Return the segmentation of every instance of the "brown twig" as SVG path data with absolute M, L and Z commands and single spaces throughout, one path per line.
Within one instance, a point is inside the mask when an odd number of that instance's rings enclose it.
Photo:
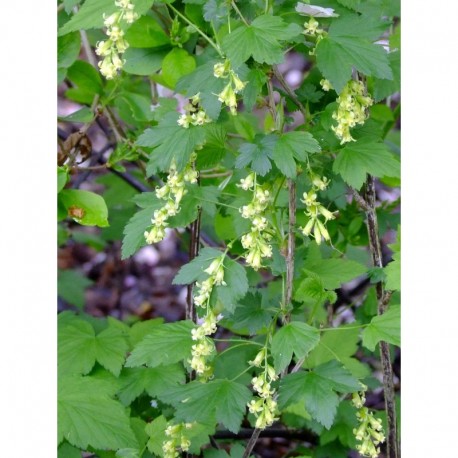
M 306 109 L 300 101 L 292 89 L 288 84 L 281 73 L 276 66 L 273 66 L 273 72 L 276 78 L 285 91 L 291 99 L 298 107 L 304 117 L 304 121 L 306 120 L 307 114 Z
M 388 427 L 387 436 L 387 458 L 400 458 L 397 436 L 395 393 L 393 379 L 393 372 L 390 357 L 389 343 L 382 341 L 380 343 L 380 353 L 383 375 L 383 383 L 385 402 L 385 407 L 387 414 L 387 423 Z M 374 177 L 368 175 L 366 183 L 366 197 L 364 200 L 367 205 L 366 215 L 367 219 L 366 223 L 368 230 L 370 249 L 374 266 L 381 268 L 383 267 L 381 248 L 379 237 L 377 216 L 375 204 L 376 204 L 375 182 Z M 376 290 L 378 306 L 377 310 L 379 316 L 385 312 L 392 293 L 385 293 L 382 282 L 376 283 Z

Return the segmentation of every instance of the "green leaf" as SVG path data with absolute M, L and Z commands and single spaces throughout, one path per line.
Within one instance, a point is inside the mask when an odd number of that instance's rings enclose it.
M 266 175 L 271 168 L 271 160 L 273 157 L 273 152 L 278 138 L 275 134 L 263 135 L 258 135 L 254 139 L 255 143 L 245 143 L 240 146 L 239 150 L 240 154 L 236 159 L 235 166 L 238 168 L 250 167 L 255 172 L 262 176 Z
M 115 4 L 113 0 L 86 0 L 79 10 L 59 31 L 59 35 L 63 35 L 74 31 L 85 30 L 93 28 L 102 28 L 104 24 L 103 12 L 107 17 L 119 9 Z M 136 0 L 134 3 L 134 11 L 141 15 L 148 11 L 155 0 Z
M 227 132 L 221 124 L 211 123 L 207 126 L 206 141 L 203 148 L 199 150 L 196 162 L 197 170 L 206 169 L 214 167 L 219 164 L 224 157 L 227 151 L 226 146 Z
M 116 320 L 109 318 L 107 327 L 96 336 L 94 329 L 91 324 L 76 317 L 64 322 L 59 321 L 58 336 L 58 350 L 59 372 L 71 374 L 85 374 L 89 373 L 94 365 L 96 360 L 104 367 L 116 376 L 118 376 L 123 365 L 128 347 L 126 334 L 118 325 Z
M 178 48 L 174 48 L 166 55 L 162 63 L 162 76 L 165 82 L 173 89 L 180 78 L 192 72 L 196 66 L 195 58 L 183 49 Z
M 126 406 L 130 404 L 145 391 L 152 397 L 156 397 L 170 386 L 180 383 L 184 383 L 185 379 L 185 375 L 182 366 L 174 363 L 173 365 L 163 366 L 155 368 L 147 368 L 143 367 L 133 368 L 125 368 L 122 373 L 119 379 L 121 386 L 118 395 L 121 402 Z
M 145 427 L 145 431 L 149 437 L 147 444 L 148 450 L 155 455 L 162 456 L 163 454 L 162 446 L 164 441 L 167 440 L 167 436 L 165 434 L 165 430 L 167 427 L 167 419 L 162 415 L 155 419 Z
M 126 62 L 123 66 L 123 71 L 130 74 L 145 76 L 151 75 L 157 72 L 161 67 L 163 59 L 167 54 L 167 50 L 160 50 L 156 48 L 139 48 L 129 47 L 123 55 Z
M 161 208 L 162 204 L 158 199 L 152 206 L 137 212 L 129 221 L 124 230 L 124 237 L 122 242 L 121 259 L 125 259 L 134 254 L 138 249 L 146 244 L 144 233 L 151 224 L 151 219 L 153 216 L 154 210 Z
M 234 323 L 233 328 L 236 330 L 247 328 L 251 335 L 268 325 L 269 325 L 272 320 L 272 312 L 268 310 L 263 306 L 262 297 L 259 291 L 255 293 L 248 293 L 238 304 L 231 319 Z
M 112 388 L 108 382 L 95 379 L 91 377 L 66 376 L 59 378 L 58 389 L 58 430 L 59 443 L 64 438 L 71 444 L 86 451 L 89 446 L 98 449 L 116 449 L 130 447 L 138 447 L 137 441 L 129 424 L 129 419 L 124 408 L 121 404 L 110 397 Z
M 332 385 L 333 389 L 342 393 L 352 393 L 360 390 L 361 386 L 357 379 L 341 364 L 337 360 L 332 360 L 315 368 L 314 373 L 327 380 Z
M 399 291 L 401 288 L 401 239 L 400 241 L 401 234 L 400 227 L 398 227 L 397 236 L 397 240 L 395 244 L 390 244 L 389 246 L 393 251 L 392 256 L 393 260 L 387 264 L 387 265 L 384 269 L 386 276 L 386 289 L 391 290 L 395 290 Z
M 82 225 L 91 226 L 107 227 L 109 225 L 108 220 L 108 210 L 104 199 L 99 195 L 88 191 L 68 189 L 64 189 L 59 194 L 60 201 L 69 215 L 73 220 Z
M 206 383 L 202 383 L 198 381 L 194 381 L 184 385 L 169 389 L 159 397 L 165 402 L 170 403 L 176 408 L 176 418 L 180 420 L 209 422 L 214 418 L 225 426 L 230 431 L 234 433 L 238 432 L 244 415 L 247 403 L 251 397 L 251 392 L 244 386 L 236 382 L 228 380 L 216 380 Z
M 323 283 L 324 288 L 329 289 L 338 289 L 342 284 L 366 273 L 367 269 L 365 266 L 355 261 L 342 258 L 332 258 L 330 259 L 324 259 L 307 261 L 304 266 L 308 270 L 312 271 L 314 274 L 318 275 Z
M 295 321 L 287 324 L 276 332 L 272 340 L 271 350 L 274 361 L 274 366 L 277 373 L 283 371 L 292 360 L 293 354 L 299 359 L 304 358 L 312 349 L 316 347 L 320 339 L 319 330 L 304 323 Z
M 61 68 L 67 68 L 71 66 L 75 61 L 78 58 L 81 46 L 81 40 L 79 31 L 74 33 L 68 34 L 64 36 L 58 37 L 57 51 L 58 57 L 58 66 Z
M 179 115 L 178 113 L 168 113 L 159 125 L 146 130 L 138 139 L 136 143 L 140 146 L 151 147 L 155 148 L 147 165 L 147 172 L 148 176 L 152 174 L 157 170 L 168 170 L 173 159 L 175 159 L 178 171 L 182 170 L 189 161 L 193 151 L 197 149 L 204 143 L 206 131 L 205 126 L 190 126 L 186 129 L 178 125 L 177 122 Z
M 333 171 L 340 174 L 347 184 L 358 190 L 361 188 L 366 179 L 366 175 L 370 174 L 376 177 L 381 177 L 385 176 L 392 177 L 400 177 L 400 164 L 389 150 L 385 144 L 376 142 L 370 139 L 362 139 L 354 143 L 348 145 L 340 151 L 333 165 Z
M 108 319 L 109 326 L 97 335 L 95 348 L 96 358 L 99 363 L 117 377 L 120 373 L 126 357 L 128 346 L 126 335 L 120 328 L 116 327 L 115 320 L 110 317 Z
M 389 309 L 382 315 L 374 317 L 362 333 L 362 344 L 371 351 L 374 351 L 377 343 L 381 341 L 384 341 L 397 346 L 400 346 L 401 341 L 400 336 L 400 305 L 391 305 Z
M 151 367 L 155 367 L 164 364 L 169 365 L 186 359 L 191 354 L 191 348 L 194 343 L 191 336 L 191 331 L 195 325 L 190 321 L 180 321 L 175 323 L 159 325 L 136 346 L 128 358 L 125 367 L 136 367 L 144 365 Z
M 306 366 L 312 368 L 332 360 L 341 360 L 345 367 L 345 359 L 355 354 L 358 348 L 358 344 L 360 331 L 359 327 L 355 329 L 354 324 L 350 325 L 348 330 L 346 326 L 341 326 L 330 331 L 323 332 L 321 336 L 319 344 L 316 347 L 309 355 L 306 361 Z
M 341 92 L 346 83 L 350 80 L 353 67 L 368 76 L 373 76 L 383 79 L 393 79 L 393 74 L 389 64 L 388 57 L 382 46 L 372 43 L 380 34 L 383 26 L 363 18 L 353 16 L 334 20 L 329 30 L 329 35 L 321 40 L 316 47 L 317 65 L 325 78 L 329 80 L 337 93 Z
M 71 445 L 67 442 L 63 442 L 58 448 L 58 458 L 81 458 L 81 450 Z
M 178 273 L 173 280 L 172 284 L 182 285 L 186 284 L 190 284 L 198 280 L 202 277 L 209 276 L 203 271 L 208 268 L 213 260 L 222 256 L 223 253 L 219 250 L 210 247 L 206 247 L 201 250 L 200 251 L 199 255 L 190 262 L 181 267 Z
M 67 122 L 76 122 L 85 123 L 93 121 L 94 115 L 92 111 L 89 107 L 84 107 L 76 111 L 71 114 L 64 117 L 58 117 L 59 122 L 60 121 Z
M 77 60 L 67 69 L 67 78 L 78 87 L 66 90 L 65 95 L 73 100 L 90 105 L 92 103 L 93 99 L 96 94 L 101 94 L 103 90 L 103 86 L 101 77 L 98 71 L 93 66 L 86 62 L 81 60 Z
M 388 55 L 389 62 L 393 73 L 393 80 L 381 79 L 377 78 L 373 78 L 373 97 L 376 103 L 395 93 L 396 92 L 400 91 L 400 74 L 401 56 L 399 51 L 395 52 L 390 52 Z
M 288 375 L 281 381 L 279 392 L 279 402 L 280 408 L 297 401 L 305 401 L 305 407 L 314 419 L 328 429 L 332 426 L 336 413 L 339 402 L 339 398 L 333 389 L 332 384 L 326 379 L 313 372 L 301 372 Z
M 221 104 L 216 94 L 219 94 L 227 83 L 224 79 L 214 77 L 213 70 L 214 65 L 220 61 L 216 60 L 212 60 L 202 65 L 199 66 L 193 71 L 187 75 L 183 76 L 177 83 L 175 88 L 178 92 L 183 93 L 186 97 L 190 98 L 199 93 L 202 107 L 206 112 L 209 117 L 213 120 L 217 119 L 221 110 Z
M 149 16 L 142 16 L 132 24 L 126 32 L 125 37 L 126 41 L 134 48 L 152 48 L 170 44 L 170 39 L 164 31 L 156 19 Z
M 225 310 L 230 312 L 233 311 L 239 299 L 240 299 L 245 295 L 248 290 L 248 281 L 245 268 L 235 261 L 226 256 L 223 263 L 224 269 L 224 280 L 227 285 L 220 285 L 216 287 L 217 295 L 218 298 L 224 306 Z
M 94 365 L 96 360 L 95 353 L 95 332 L 92 326 L 86 322 L 78 319 L 74 319 L 67 323 L 59 323 L 58 332 L 58 365 L 59 373 L 74 374 L 86 374 L 90 372 Z
M 85 302 L 85 289 L 92 285 L 93 281 L 90 280 L 77 270 L 67 269 L 69 270 L 59 270 L 58 275 L 58 295 L 67 302 L 81 309 L 83 309 Z
M 258 17 L 248 26 L 242 25 L 231 33 L 225 36 L 222 42 L 222 47 L 234 68 L 245 62 L 251 55 L 258 63 L 275 64 L 283 62 L 284 55 L 280 40 L 289 40 L 298 36 L 303 30 L 296 24 L 286 24 L 280 16 L 263 15 Z
M 296 178 L 296 163 L 294 159 L 300 162 L 306 161 L 309 153 L 315 153 L 321 150 L 319 144 L 309 132 L 293 131 L 281 135 L 275 145 L 273 153 L 273 160 L 282 173 L 289 178 Z

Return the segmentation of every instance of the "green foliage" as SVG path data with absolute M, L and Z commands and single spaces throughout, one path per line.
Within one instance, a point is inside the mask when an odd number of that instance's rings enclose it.
M 84 308 L 85 301 L 85 297 L 84 293 L 85 289 L 93 284 L 93 282 L 89 280 L 81 273 L 75 270 L 59 270 L 58 275 L 58 295 L 67 302 L 75 306 L 80 309 Z
M 144 365 L 151 367 L 156 367 L 165 364 L 171 364 L 180 361 L 185 360 L 190 353 L 193 342 L 191 338 L 191 330 L 193 327 L 193 323 L 189 321 L 182 321 L 170 324 L 163 324 L 155 327 L 134 349 L 128 358 L 126 363 L 126 367 L 138 367 Z
M 381 27 L 379 23 L 369 21 L 363 17 L 353 17 L 348 16 L 334 21 L 329 29 L 329 35 L 321 40 L 318 44 L 316 50 L 318 68 L 331 83 L 337 93 L 341 92 L 347 81 L 351 79 L 352 67 L 367 75 L 389 80 L 393 80 L 393 74 L 389 64 L 388 56 L 381 46 L 371 42 L 380 36 L 386 24 Z
M 90 372 L 96 361 L 117 377 L 125 360 L 128 347 L 127 338 L 123 330 L 116 326 L 111 318 L 108 327 L 96 335 L 94 328 L 88 322 L 77 319 L 73 320 L 59 323 L 58 337 L 59 345 L 59 372 L 73 374 L 86 374 Z
M 296 164 L 295 159 L 300 163 L 306 161 L 309 153 L 318 153 L 321 149 L 319 144 L 310 133 L 306 132 L 294 131 L 296 132 L 288 132 L 284 134 L 278 139 L 273 152 L 273 160 L 282 173 L 289 178 L 296 178 Z
M 272 341 L 272 345 L 271 349 L 274 360 L 274 367 L 277 372 L 283 371 L 291 361 L 293 354 L 299 359 L 305 358 L 310 351 L 318 344 L 320 338 L 318 329 L 301 322 L 292 322 L 284 326 L 276 332 Z
M 254 140 L 254 143 L 245 143 L 241 145 L 239 149 L 240 155 L 238 156 L 235 164 L 237 168 L 243 168 L 248 166 L 259 175 L 263 176 L 267 174 L 271 168 L 271 160 L 273 157 L 274 149 L 277 142 L 277 137 L 274 135 L 257 135 Z
M 374 351 L 377 343 L 383 341 L 390 343 L 394 345 L 400 346 L 400 306 L 393 305 L 382 315 L 374 317 L 369 324 L 364 330 L 362 336 L 362 344 L 371 351 Z
M 113 0 L 64 0 L 58 10 L 59 30 L 57 44 L 59 95 L 74 107 L 59 116 L 58 215 L 58 242 L 63 258 L 85 246 L 84 257 L 97 253 L 101 260 L 58 270 L 59 307 L 78 310 L 58 315 L 59 415 L 58 458 L 75 458 L 85 452 L 103 458 L 160 458 L 175 429 L 186 431 L 171 453 L 218 458 L 242 458 L 246 444 L 228 439 L 219 450 L 208 446 L 222 428 L 238 434 L 242 425 L 300 429 L 314 432 L 313 452 L 299 444 L 289 455 L 344 458 L 356 450 L 357 416 L 350 394 L 361 391 L 360 379 L 371 389 L 380 387 L 373 370 L 381 365 L 376 346 L 381 341 L 400 346 L 400 238 L 391 246 L 392 260 L 383 268 L 374 266 L 367 231 L 377 229 L 356 201 L 355 189 L 364 199 L 368 174 L 380 180 L 384 192 L 377 192 L 375 205 L 379 239 L 384 242 L 399 225 L 399 165 L 400 13 L 397 1 L 323 0 L 319 7 L 335 9 L 335 15 L 317 16 L 319 32 L 314 34 L 311 18 L 296 11 L 297 1 L 261 2 L 230 2 L 223 0 L 132 0 L 137 16 L 120 20 L 121 40 L 108 41 L 104 18 L 122 10 Z M 139 305 L 136 294 L 143 288 L 144 275 L 164 269 L 162 251 L 170 246 L 181 252 L 167 269 L 177 273 L 170 285 L 160 285 L 181 297 L 162 317 L 143 321 L 144 310 L 156 317 L 164 310 L 155 293 Z M 84 315 L 85 299 L 107 287 L 109 272 L 115 274 L 123 320 Z M 107 80 L 86 53 L 88 45 L 94 49 L 97 62 L 104 59 L 102 47 L 115 44 L 109 55 L 117 69 Z M 295 52 L 291 62 L 304 78 L 292 89 L 278 74 L 289 51 Z M 377 315 L 379 285 L 393 294 L 385 314 Z M 121 276 L 128 272 L 139 280 L 126 297 Z M 140 265 L 144 254 L 157 251 L 161 257 L 158 266 Z M 166 242 L 136 255 L 140 248 L 162 238 L 168 230 Z M 175 185 L 173 165 L 187 176 Z M 343 120 L 350 125 L 349 136 L 338 134 Z M 187 289 L 186 307 L 176 307 Z M 340 95 L 344 87 L 353 94 L 349 100 Z M 73 133 L 85 132 L 85 146 Z M 389 53 L 380 43 L 381 37 L 389 43 Z
M 370 139 L 364 139 L 347 146 L 340 151 L 334 163 L 333 168 L 334 172 L 340 174 L 346 183 L 359 191 L 366 179 L 366 173 L 378 177 L 386 176 L 391 177 L 400 177 L 400 167 L 399 163 L 388 149 L 386 145 L 374 141 Z
M 390 290 L 401 290 L 401 242 L 400 240 L 401 236 L 400 227 L 398 227 L 397 238 L 396 243 L 388 246 L 394 251 L 392 255 L 393 259 L 384 269 L 386 276 L 386 288 Z
M 285 40 L 289 40 L 299 35 L 301 31 L 300 27 L 295 24 L 286 24 L 282 18 L 277 16 L 262 15 L 258 17 L 248 26 L 242 25 L 224 38 L 222 45 L 233 66 L 236 67 L 245 62 L 251 55 L 255 61 L 260 63 L 275 64 L 282 63 L 284 56 L 280 41 Z
M 108 209 L 103 198 L 97 194 L 87 191 L 66 189 L 59 192 L 59 202 L 64 207 L 68 214 L 73 220 L 82 225 L 105 227 L 109 225 L 108 220 Z
M 193 151 L 204 143 L 205 137 L 205 128 L 202 126 L 190 126 L 187 130 L 177 124 L 178 114 L 174 113 L 170 113 L 163 118 L 158 126 L 148 129 L 138 138 L 137 143 L 138 146 L 150 147 L 155 148 L 147 165 L 147 174 L 151 175 L 157 170 L 167 170 L 174 158 L 178 171 L 182 170 L 189 160 Z
M 305 407 L 315 420 L 328 429 L 332 426 L 336 413 L 339 400 L 336 392 L 345 393 L 359 390 L 359 385 L 357 380 L 353 378 L 349 372 L 335 361 L 330 362 L 317 367 L 314 371 L 306 372 L 300 372 L 288 375 L 282 380 L 279 393 L 279 402 L 281 406 L 286 406 L 294 402 L 305 401 Z
M 162 77 L 164 82 L 173 89 L 180 78 L 192 72 L 196 66 L 195 59 L 184 50 L 178 48 L 174 48 L 165 57 L 162 63 Z
M 113 389 L 110 383 L 89 377 L 84 377 L 76 376 L 66 376 L 59 378 L 58 391 L 58 422 L 59 426 L 58 437 L 59 443 L 64 439 L 75 446 L 87 451 L 88 446 L 101 449 L 114 449 L 137 446 L 137 442 L 129 423 L 129 418 L 123 406 L 111 397 Z
M 197 381 L 173 388 L 169 389 L 159 397 L 165 402 L 172 404 L 176 409 L 176 417 L 181 420 L 188 421 L 208 422 L 214 419 L 222 424 L 230 431 L 235 433 L 239 431 L 241 422 L 245 412 L 245 406 L 251 397 L 251 393 L 245 386 L 233 381 L 227 380 L 216 380 L 203 384 Z

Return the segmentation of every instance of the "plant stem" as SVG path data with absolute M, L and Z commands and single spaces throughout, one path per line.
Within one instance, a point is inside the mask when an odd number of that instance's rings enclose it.
M 238 8 L 234 0 L 232 0 L 231 3 L 232 6 L 239 16 L 243 23 L 247 26 L 249 26 L 249 24 L 244 17 L 241 12 Z
M 191 261 L 198 256 L 199 251 L 200 239 L 201 213 L 201 208 L 199 208 L 197 219 L 190 225 L 191 238 L 189 250 L 189 261 Z M 186 318 L 196 323 L 196 310 L 194 304 L 192 292 L 193 290 L 193 286 L 191 283 L 187 288 L 187 297 Z
M 380 341 L 380 353 L 383 375 L 383 383 L 388 430 L 387 433 L 387 458 L 400 458 L 397 436 L 396 414 L 395 395 L 393 379 L 393 372 L 390 357 L 389 346 L 388 342 Z M 366 206 L 366 215 L 367 219 L 366 223 L 369 237 L 370 249 L 374 266 L 381 268 L 383 267 L 382 256 L 378 230 L 378 223 L 375 205 L 376 198 L 375 191 L 375 182 L 374 177 L 368 175 L 366 183 L 366 198 L 364 199 Z M 377 311 L 379 316 L 383 314 L 386 310 L 388 302 L 387 297 L 385 294 L 382 282 L 376 284 L 377 303 L 378 301 Z
M 167 4 L 168 7 L 187 23 L 191 26 L 210 44 L 218 53 L 221 57 L 225 57 L 224 56 L 221 50 L 217 44 L 207 35 L 196 25 L 193 23 L 181 13 L 171 4 Z
M 295 234 L 296 216 L 296 184 L 292 179 L 288 179 L 289 203 L 289 219 L 288 238 L 286 260 L 286 285 L 284 306 L 287 311 L 291 303 L 293 289 L 294 269 Z M 286 325 L 290 320 L 290 313 L 287 313 L 284 317 L 284 322 Z
M 304 117 L 304 124 L 307 117 L 307 113 L 306 109 L 300 101 L 292 89 L 288 84 L 281 73 L 276 66 L 273 66 L 273 72 L 276 78 L 281 85 L 284 89 L 285 91 L 292 100 L 298 107 Z

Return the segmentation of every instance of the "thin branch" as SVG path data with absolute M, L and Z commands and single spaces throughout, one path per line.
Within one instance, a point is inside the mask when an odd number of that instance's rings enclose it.
M 383 375 L 383 383 L 385 403 L 385 407 L 387 414 L 387 423 L 388 427 L 387 436 L 387 458 L 400 458 L 397 436 L 395 393 L 393 379 L 393 371 L 391 363 L 389 346 L 388 342 L 380 341 L 380 353 Z M 378 223 L 375 202 L 376 204 L 375 182 L 374 177 L 368 175 L 366 183 L 366 197 L 365 201 L 368 206 L 368 211 L 366 211 L 370 249 L 374 266 L 382 268 L 383 266 L 381 248 L 378 230 Z M 389 301 L 390 295 L 385 294 L 382 282 L 376 284 L 376 290 L 378 305 L 377 309 L 378 315 L 382 315 L 386 310 Z
M 97 60 L 93 52 L 89 42 L 87 34 L 85 30 L 80 30 L 80 34 L 82 43 L 87 59 L 91 65 L 95 67 L 98 71 L 98 65 Z
M 207 35 L 195 24 L 192 22 L 176 9 L 173 5 L 169 4 L 166 4 L 169 8 L 189 25 L 195 29 L 197 33 L 198 33 L 217 51 L 220 56 L 221 57 L 225 57 L 224 56 L 221 50 L 217 44 Z
M 232 6 L 242 21 L 246 26 L 249 26 L 249 24 L 246 20 L 241 12 L 238 8 L 234 0 L 232 0 L 231 3 Z
M 289 203 L 289 222 L 288 241 L 286 259 L 286 283 L 284 304 L 285 310 L 289 307 L 291 303 L 293 289 L 294 269 L 295 234 L 296 216 L 296 184 L 292 179 L 288 179 Z M 290 319 L 290 313 L 287 313 L 284 317 L 284 324 L 288 323 Z
M 297 439 L 307 442 L 311 444 L 316 444 L 318 437 L 312 432 L 305 430 L 301 430 L 277 428 L 268 428 L 260 432 L 259 436 L 262 437 L 276 438 Z M 254 430 L 251 428 L 243 428 L 236 434 L 226 430 L 217 431 L 212 437 L 216 439 L 227 439 L 240 440 L 248 438 L 252 435 Z
M 288 84 L 281 73 L 276 66 L 273 66 L 273 72 L 276 78 L 285 91 L 291 99 L 298 107 L 304 117 L 304 123 L 307 116 L 307 112 L 306 109 L 300 101 L 292 89 Z

